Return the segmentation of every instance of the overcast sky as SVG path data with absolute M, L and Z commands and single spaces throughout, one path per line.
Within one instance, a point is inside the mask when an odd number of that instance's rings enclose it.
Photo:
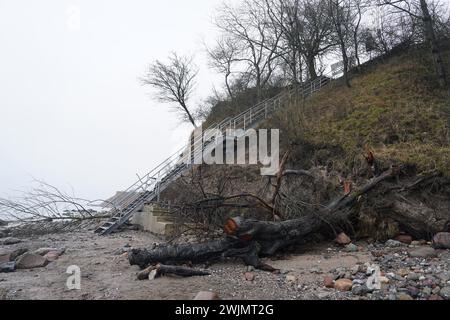
M 209 94 L 217 78 L 206 66 L 201 41 L 214 38 L 215 32 L 212 22 L 215 8 L 220 4 L 220 0 L 168 0 L 164 1 L 146 0 L 38 0 L 0 0 L 0 196 L 10 195 L 14 190 L 27 188 L 34 177 L 64 189 L 73 188 L 77 196 L 93 199 L 108 197 L 118 190 L 125 189 L 136 180 L 136 173 L 144 174 L 175 151 L 185 140 L 191 128 L 187 125 L 181 126 L 176 116 L 165 106 L 151 100 L 149 88 L 142 87 L 138 80 L 150 62 L 156 59 L 164 59 L 172 49 L 183 54 L 196 54 L 196 62 L 201 68 L 197 96 L 193 103 L 198 102 Z

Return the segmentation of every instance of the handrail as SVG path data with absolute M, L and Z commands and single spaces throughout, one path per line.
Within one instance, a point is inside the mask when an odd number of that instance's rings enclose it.
M 194 149 L 190 150 L 192 145 L 190 142 L 159 164 L 148 173 L 133 184 L 120 195 L 115 201 L 115 210 L 122 211 L 142 194 L 140 190 L 147 192 L 153 192 L 161 181 L 169 177 L 173 172 L 173 166 L 177 167 L 182 163 L 186 164 L 190 161 L 185 161 L 187 156 L 194 157 L 199 151 L 203 151 L 211 142 L 209 139 L 214 137 L 208 137 L 206 144 L 203 136 L 193 141 Z M 284 90 L 272 97 L 259 102 L 250 108 L 233 117 L 226 118 L 218 124 L 216 123 L 207 129 L 217 129 L 223 132 L 227 129 L 246 129 L 250 127 L 261 119 L 262 110 L 265 118 L 277 109 L 276 103 L 279 108 L 283 98 L 301 93 L 302 99 L 319 90 L 332 80 L 322 75 L 314 80 L 299 85 L 295 87 Z M 190 151 L 185 154 L 186 149 Z

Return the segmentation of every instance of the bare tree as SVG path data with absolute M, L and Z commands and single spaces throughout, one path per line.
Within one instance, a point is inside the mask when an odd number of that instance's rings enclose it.
M 212 49 L 206 48 L 210 59 L 210 65 L 219 72 L 224 75 L 224 79 L 227 92 L 230 99 L 234 99 L 233 94 L 232 85 L 230 81 L 230 78 L 233 72 L 233 66 L 240 58 L 241 49 L 239 47 L 237 42 L 233 38 L 229 37 L 223 37 L 217 40 L 216 46 Z
M 353 33 L 352 29 L 353 23 L 351 5 L 351 1 L 339 0 L 328 0 L 329 8 L 329 12 L 331 19 L 333 27 L 333 33 L 339 46 L 343 61 L 343 67 L 344 79 L 347 86 L 350 87 L 350 83 L 348 75 L 349 67 L 349 61 L 348 50 L 349 44 L 352 39 Z
M 426 0 L 380 0 L 380 5 L 386 6 L 387 5 L 391 7 L 396 11 L 402 13 L 407 13 L 412 18 L 420 21 L 423 28 L 424 36 L 430 47 L 432 58 L 434 63 L 439 85 L 444 88 L 447 84 L 447 81 L 445 67 L 439 47 L 434 25 L 435 21 L 430 13 L 428 4 Z
M 280 57 L 282 61 L 281 67 L 292 83 L 297 84 L 303 82 L 303 60 L 299 37 L 297 20 L 299 7 L 299 0 L 265 0 L 269 18 L 274 29 L 281 33 L 282 38 L 279 44 L 279 51 L 282 53 Z
M 246 64 L 247 69 L 245 72 L 252 75 L 253 80 L 259 96 L 261 99 L 263 89 L 267 87 L 278 65 L 280 54 L 278 45 L 281 39 L 281 32 L 274 30 L 273 25 L 269 21 L 266 4 L 256 0 L 244 0 L 241 5 L 237 6 L 223 5 L 216 20 L 216 25 L 227 37 L 231 38 L 244 50 L 238 61 Z
M 352 5 L 350 9 L 352 10 L 353 30 L 353 40 L 354 56 L 356 60 L 358 67 L 361 65 L 360 56 L 360 51 L 359 47 L 361 39 L 361 27 L 363 15 L 370 6 L 370 2 L 367 0 L 352 0 Z
M 61 190 L 43 181 L 38 180 L 34 180 L 31 190 L 23 192 L 18 196 L 10 199 L 0 198 L 0 216 L 10 221 L 33 222 L 74 221 L 84 221 L 109 218 L 111 216 L 106 213 L 98 213 L 90 208 L 93 204 L 102 202 L 101 200 L 93 201 L 82 199 Z
M 290 16 L 289 21 L 294 27 L 293 31 L 295 32 L 298 39 L 298 48 L 301 52 L 305 60 L 308 69 L 309 79 L 317 79 L 316 60 L 336 44 L 331 41 L 332 25 L 328 11 L 328 6 L 325 1 L 315 0 L 301 0 L 294 2 L 294 6 L 288 11 Z
M 193 116 L 187 104 L 195 86 L 195 79 L 198 73 L 198 68 L 194 65 L 192 57 L 187 57 L 179 56 L 174 52 L 172 52 L 168 59 L 168 63 L 164 63 L 158 60 L 149 66 L 147 73 L 141 80 L 144 85 L 149 85 L 157 90 L 156 100 L 166 103 L 175 103 L 176 105 L 175 110 L 181 113 L 184 119 L 188 120 L 196 128 L 196 124 Z

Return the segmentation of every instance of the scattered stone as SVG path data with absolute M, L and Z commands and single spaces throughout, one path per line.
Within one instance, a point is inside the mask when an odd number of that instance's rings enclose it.
M 40 248 L 38 249 L 33 251 L 32 253 L 43 256 L 47 254 L 48 252 L 53 251 L 58 251 L 58 249 L 56 248 Z
M 44 259 L 45 257 L 47 261 L 52 262 L 56 261 L 62 254 L 62 252 L 60 251 L 51 251 L 44 255 Z
M 22 248 L 23 249 L 19 249 L 12 251 L 4 251 L 0 253 L 0 263 L 4 263 L 16 260 L 17 258 L 28 251 L 28 249 Z
M 437 295 L 439 295 L 441 289 L 439 289 L 441 288 L 437 286 L 432 290 L 432 294 Z
M 413 273 L 409 273 L 407 277 L 408 280 L 414 281 L 418 281 L 420 279 L 421 275 L 417 273 L 411 272 Z
M 346 268 L 340 267 L 339 267 L 329 271 L 334 274 L 334 280 L 339 280 L 337 279 L 345 278 L 345 276 L 347 272 Z
M 347 245 L 351 243 L 351 240 L 345 233 L 341 233 L 336 237 L 335 242 L 340 245 Z
M 321 268 L 317 267 L 314 267 L 310 269 L 310 273 L 317 274 L 322 274 L 323 272 Z
M 440 301 L 444 300 L 441 296 L 437 295 L 432 295 L 427 299 L 430 301 Z
M 317 299 L 322 300 L 329 298 L 330 294 L 329 292 L 323 291 L 325 292 L 320 292 L 316 294 L 317 298 Z
M 351 268 L 351 271 L 352 275 L 355 275 L 359 273 L 360 271 L 360 267 L 359 265 L 355 265 L 355 266 Z
M 346 291 L 350 291 L 352 289 L 353 285 L 352 281 L 348 279 L 340 279 L 335 282 L 334 287 L 336 290 L 344 292 Z
M 289 283 L 296 283 L 297 281 L 297 277 L 296 277 L 292 275 L 287 275 L 286 278 L 286 282 Z
M 389 239 L 391 240 L 386 241 L 385 245 L 386 247 L 395 248 L 402 247 L 405 245 L 401 242 L 396 240 Z
M 408 252 L 409 256 L 415 258 L 429 258 L 436 257 L 437 255 L 437 253 L 433 248 L 429 247 L 421 247 L 419 248 L 413 249 Z
M 356 285 L 352 287 L 352 294 L 359 296 L 362 296 L 372 292 L 366 285 Z
M 424 287 L 422 291 L 425 296 L 430 296 L 432 293 L 432 289 L 429 287 Z
M 255 270 L 253 266 L 249 265 L 248 267 L 247 265 L 247 272 L 253 272 Z M 281 270 L 280 273 L 282 273 L 283 274 Z
M 363 279 L 355 279 L 352 281 L 353 285 L 363 285 L 367 283 L 367 280 Z
M 399 269 L 397 272 L 397 273 L 399 276 L 404 278 L 405 277 L 409 275 L 410 271 L 406 269 Z
M 214 300 L 220 300 L 220 299 L 217 293 L 213 292 L 205 291 L 204 291 L 197 293 L 197 294 L 194 299 L 195 300 L 211 301 Z
M 445 271 L 447 272 L 440 273 L 436 276 L 443 282 L 446 282 L 450 280 L 450 271 Z
M 324 279 L 324 286 L 327 288 L 334 288 L 334 281 L 333 277 L 329 276 L 326 276 Z
M 0 273 L 7 273 L 14 272 L 16 268 L 16 262 L 13 261 L 11 262 L 0 263 Z
M 350 252 L 355 252 L 359 251 L 359 250 L 358 246 L 355 245 L 351 243 L 349 244 L 345 247 L 345 251 Z
M 408 286 L 410 287 L 407 287 L 407 291 L 409 295 L 415 298 L 419 296 L 420 290 L 417 288 L 412 286 Z
M 397 299 L 403 301 L 409 301 L 414 300 L 413 297 L 410 296 L 410 295 L 402 293 L 401 292 L 398 296 L 397 294 Z
M 255 277 L 254 273 L 250 272 L 247 272 L 244 274 L 245 278 L 246 281 L 250 281 L 250 282 L 254 281 Z
M 450 233 L 448 232 L 443 232 L 435 235 L 433 239 L 433 247 L 437 249 L 450 249 Z
M 6 263 L 11 261 L 11 252 L 7 252 L 9 253 L 4 253 L 0 254 L 0 264 Z
M 440 293 L 440 296 L 446 300 L 450 300 L 450 286 L 447 286 L 441 289 L 439 295 Z
M 397 236 L 394 240 L 395 240 L 404 244 L 410 245 L 412 243 L 413 239 L 411 236 L 407 235 L 401 235 Z
M 2 245 L 12 245 L 22 242 L 22 240 L 16 238 L 10 237 L 2 239 L 0 241 L 1 246 Z
M 379 279 L 380 283 L 383 284 L 389 284 L 390 280 L 386 277 L 384 276 L 380 276 Z
M 377 258 L 381 257 L 385 255 L 385 252 L 383 251 L 371 251 L 372 256 L 376 257 Z
M 389 279 L 390 280 L 402 281 L 405 279 L 399 276 L 394 273 L 387 273 L 386 275 Z
M 20 248 L 16 250 L 11 253 L 11 261 L 15 261 L 24 254 L 28 252 L 28 249 L 26 248 Z
M 28 269 L 45 267 L 48 263 L 47 259 L 39 255 L 31 253 L 24 253 L 17 261 L 17 269 Z

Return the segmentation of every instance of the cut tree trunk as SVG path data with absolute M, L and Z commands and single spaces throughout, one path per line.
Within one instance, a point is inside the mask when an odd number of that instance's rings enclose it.
M 339 198 L 334 201 L 321 213 L 313 213 L 297 219 L 280 222 L 249 220 L 240 217 L 229 219 L 225 227 L 226 235 L 225 239 L 199 244 L 162 245 L 150 250 L 146 249 L 132 249 L 128 255 L 130 264 L 139 266 L 143 268 L 156 263 L 170 264 L 186 262 L 200 263 L 218 260 L 225 257 L 240 257 L 249 265 L 266 270 L 274 270 L 269 266 L 262 264 L 259 257 L 273 255 L 280 249 L 299 242 L 312 233 L 318 230 L 327 224 L 335 224 L 345 220 L 350 212 L 343 209 L 352 205 L 362 195 L 368 192 L 381 182 L 396 175 L 398 171 L 394 168 L 389 170 L 382 175 L 370 181 L 367 185 L 351 194 Z
M 304 241 L 309 236 L 333 225 L 338 225 L 349 221 L 350 215 L 356 212 L 352 208 L 363 196 L 372 190 L 383 181 L 390 179 L 399 175 L 402 167 L 394 167 L 373 179 L 361 188 L 337 198 L 322 210 L 317 212 L 312 212 L 297 219 L 279 222 L 253 220 L 240 217 L 229 219 L 224 228 L 226 234 L 223 239 L 199 244 L 161 245 L 153 249 L 132 249 L 128 255 L 130 264 L 144 268 L 150 265 L 161 264 L 178 264 L 187 262 L 198 263 L 216 261 L 227 257 L 242 258 L 246 264 L 262 270 L 274 271 L 273 267 L 261 263 L 260 257 L 272 256 L 279 250 Z M 427 209 L 420 210 L 397 201 L 387 215 L 400 212 L 394 219 L 407 226 L 413 231 L 423 229 L 423 219 L 432 219 L 432 212 Z M 408 188 L 407 186 L 398 185 L 388 190 L 396 190 Z M 431 228 L 429 232 L 436 232 L 435 228 Z M 428 180 L 423 178 L 418 181 L 426 182 Z M 418 187 L 416 182 L 411 187 Z
M 203 276 L 210 275 L 210 273 L 208 272 L 180 266 L 172 266 L 159 264 L 154 267 L 150 267 L 138 273 L 137 278 L 138 280 L 142 280 L 153 279 L 166 275 L 174 275 L 182 277 L 186 277 Z
M 164 245 L 162 245 L 150 250 L 146 249 L 132 249 L 128 255 L 131 265 L 137 265 L 142 268 L 144 268 L 152 264 L 160 263 L 171 264 L 191 261 L 192 262 L 196 263 L 200 262 L 213 261 L 220 258 L 223 252 L 228 249 L 233 247 L 235 241 L 231 241 L 228 239 L 224 239 L 222 240 L 214 241 L 203 244 Z

